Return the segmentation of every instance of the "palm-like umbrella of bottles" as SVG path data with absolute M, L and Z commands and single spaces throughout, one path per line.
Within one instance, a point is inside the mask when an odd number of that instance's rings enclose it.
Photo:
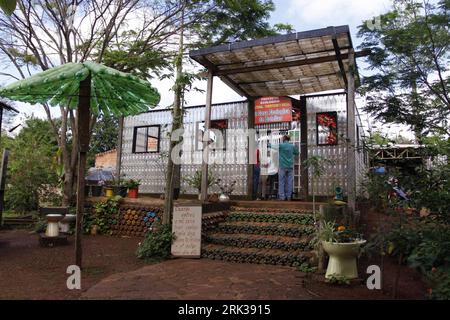
M 84 176 L 86 164 L 86 154 L 89 148 L 89 126 L 91 112 L 96 114 L 100 113 L 124 116 L 135 114 L 145 111 L 159 103 L 160 96 L 157 90 L 151 87 L 149 83 L 132 75 L 92 62 L 84 62 L 82 63 L 69 63 L 41 72 L 23 80 L 18 81 L 0 89 L 0 96 L 14 100 L 36 104 L 47 103 L 52 106 L 67 106 L 72 109 L 76 109 L 77 115 L 78 165 L 76 224 L 76 236 L 75 255 L 76 265 L 81 268 L 82 261 L 81 242 L 81 224 L 84 205 Z

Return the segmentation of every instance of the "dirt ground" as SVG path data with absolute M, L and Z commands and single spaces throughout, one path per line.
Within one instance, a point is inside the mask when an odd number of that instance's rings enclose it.
M 140 239 L 134 238 L 116 238 L 104 236 L 83 236 L 83 263 L 84 269 L 82 279 L 82 290 L 68 290 L 66 286 L 67 277 L 66 270 L 69 265 L 74 264 L 74 237 L 69 237 L 69 245 L 50 248 L 39 247 L 38 235 L 26 230 L 2 230 L 0 234 L 0 299 L 76 299 L 91 286 L 109 275 L 119 272 L 134 270 L 145 265 L 142 261 L 135 258 L 135 250 Z
M 363 282 L 354 283 L 350 286 L 339 286 L 323 283 L 323 275 L 314 275 L 312 279 L 305 278 L 303 274 L 292 268 L 273 266 L 242 264 L 208 260 L 172 260 L 149 266 L 135 257 L 135 251 L 140 238 L 121 238 L 105 236 L 84 236 L 83 241 L 84 270 L 82 277 L 82 290 L 67 290 L 66 285 L 66 268 L 74 261 L 74 238 L 70 237 L 68 246 L 49 248 L 41 248 L 38 243 L 38 236 L 26 230 L 1 230 L 0 235 L 0 299 L 68 299 L 91 298 L 114 298 L 114 289 L 120 298 L 145 298 L 149 297 L 165 299 L 212 299 L 211 293 L 218 293 L 218 288 L 222 288 L 221 281 L 237 281 L 236 292 L 230 292 L 217 298 L 229 299 L 240 297 L 246 299 L 273 299 L 275 290 L 283 290 L 284 294 L 278 297 L 285 299 L 391 299 L 394 276 L 397 271 L 396 264 L 388 260 L 385 265 L 385 292 L 368 290 Z M 401 267 L 398 299 L 422 299 L 426 297 L 426 288 L 416 272 L 406 267 Z M 197 293 L 195 297 L 191 296 L 184 289 L 187 274 L 192 284 L 202 286 L 203 294 Z M 379 263 L 375 261 L 360 261 L 360 273 L 363 274 L 367 265 Z M 272 287 L 268 281 L 271 275 L 276 275 L 276 280 L 271 281 L 279 288 Z M 163 284 L 176 286 L 171 294 Z M 160 292 L 155 292 L 155 282 L 161 283 Z M 187 294 L 178 294 L 174 292 L 186 292 Z

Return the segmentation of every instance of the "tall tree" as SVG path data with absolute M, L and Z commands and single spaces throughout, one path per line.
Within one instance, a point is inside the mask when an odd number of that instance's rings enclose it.
M 175 74 L 174 94 L 172 132 L 183 127 L 183 113 L 182 109 L 184 92 L 187 88 L 191 88 L 193 80 L 198 79 L 194 74 L 183 71 L 183 57 L 188 49 L 222 44 L 232 37 L 234 41 L 243 40 L 273 35 L 282 30 L 291 31 L 293 26 L 279 23 L 272 28 L 267 21 L 275 7 L 271 0 L 200 0 L 194 1 L 178 0 L 180 23 L 177 53 L 174 60 Z M 173 205 L 174 187 L 181 182 L 172 158 L 172 151 L 177 143 L 172 141 L 169 146 L 165 192 L 165 204 L 163 222 L 170 223 Z M 189 38 L 185 39 L 185 34 L 189 34 Z
M 450 118 L 450 76 L 449 72 L 450 52 L 450 0 L 433 1 L 401 0 L 394 0 L 392 10 L 378 17 L 379 25 L 365 24 L 359 26 L 358 36 L 363 37 L 362 48 L 372 50 L 368 60 L 370 67 L 375 73 L 363 78 L 362 94 L 367 94 L 367 102 L 366 110 L 378 119 L 387 122 L 401 123 L 409 125 L 416 134 L 416 138 L 420 141 L 421 137 L 429 133 L 450 134 L 448 125 Z
M 56 168 L 55 158 L 58 151 L 58 144 L 52 132 L 48 121 L 36 118 L 29 118 L 24 122 L 24 127 L 17 135 L 14 139 L 5 136 L 2 140 L 7 140 L 1 145 L 9 148 L 11 153 L 8 168 L 8 186 L 6 194 L 6 205 L 10 209 L 21 211 L 37 210 L 39 197 L 44 196 L 49 199 L 51 195 L 56 202 L 58 191 L 56 187 L 58 183 L 58 174 Z
M 97 122 L 93 129 L 90 144 L 87 161 L 89 166 L 94 166 L 95 162 L 95 155 L 99 153 L 105 152 L 116 148 L 118 142 L 119 126 L 119 121 L 117 117 L 109 115 L 101 115 L 97 120 Z
M 95 1 L 79 0 L 21 0 L 16 11 L 10 16 L 0 14 L 0 60 L 10 68 L 15 68 L 15 72 L 1 73 L 16 79 L 24 78 L 36 72 L 69 62 L 79 62 L 90 60 L 106 64 L 122 71 L 134 73 L 144 78 L 151 76 L 153 70 L 167 66 L 163 52 L 170 43 L 171 36 L 177 33 L 179 27 L 178 18 L 179 7 L 174 1 L 104 0 Z M 76 137 L 76 115 L 68 106 L 60 105 L 61 126 L 56 125 L 50 106 L 43 106 L 61 151 L 61 161 L 64 167 L 64 205 L 69 204 L 73 198 L 76 167 L 77 163 L 77 151 L 76 138 L 70 143 L 70 136 Z M 90 123 L 91 131 L 95 123 L 97 115 L 93 115 Z

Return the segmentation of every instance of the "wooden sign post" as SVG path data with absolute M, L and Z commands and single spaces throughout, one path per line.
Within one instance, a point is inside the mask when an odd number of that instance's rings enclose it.
M 175 239 L 172 244 L 171 251 L 172 255 L 176 257 L 193 258 L 200 258 L 201 252 L 201 235 L 202 213 L 202 206 L 174 206 L 172 224 L 172 231 L 175 235 Z

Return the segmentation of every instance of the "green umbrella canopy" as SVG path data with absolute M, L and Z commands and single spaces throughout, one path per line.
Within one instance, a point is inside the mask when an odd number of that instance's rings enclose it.
M 78 105 L 78 100 L 80 81 L 84 80 L 91 74 L 91 111 L 96 114 L 100 112 L 122 116 L 143 112 L 157 105 L 160 100 L 160 94 L 148 82 L 126 73 L 92 62 L 84 62 L 82 63 L 68 63 L 36 74 L 26 79 L 18 81 L 0 89 L 0 96 L 14 100 L 36 104 L 48 103 L 52 106 L 62 105 L 75 109 Z

